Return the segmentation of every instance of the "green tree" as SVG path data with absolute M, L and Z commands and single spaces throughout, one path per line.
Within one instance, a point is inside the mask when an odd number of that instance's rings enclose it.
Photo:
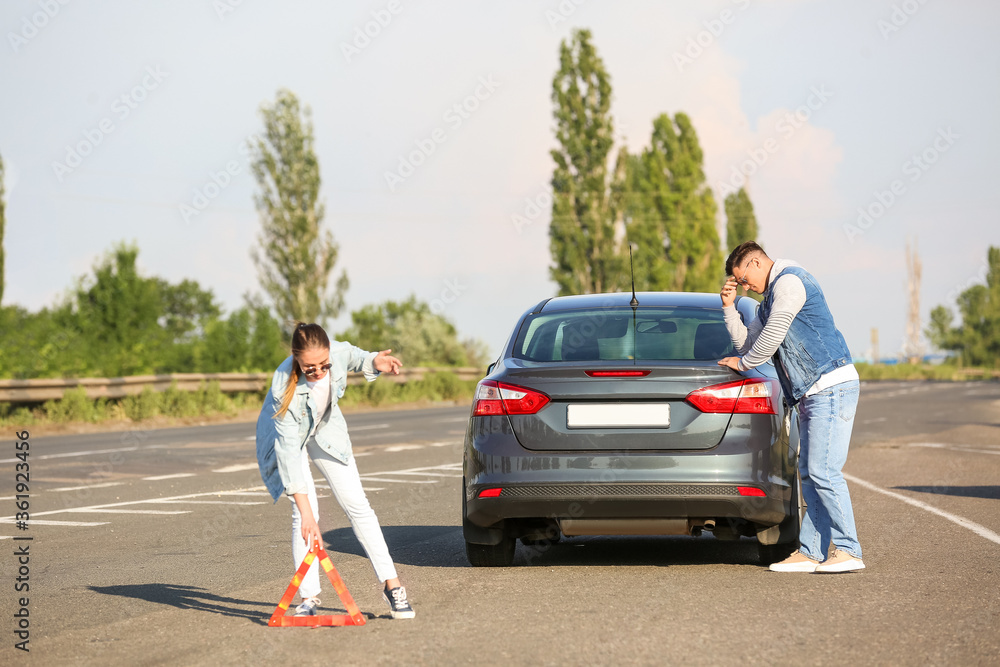
M 932 311 L 929 325 L 925 332 L 929 340 L 940 349 L 959 351 L 964 363 L 971 365 L 1000 366 L 1000 248 L 990 246 L 987 255 L 986 285 L 974 285 L 961 293 L 957 300 L 961 323 L 956 327 L 951 326 L 954 318 L 952 311 L 944 306 L 937 306 Z
M 67 328 L 78 333 L 85 342 L 87 348 L 80 350 L 86 361 L 86 369 L 105 376 L 131 375 L 154 372 L 167 336 L 160 324 L 160 319 L 163 312 L 160 287 L 156 280 L 140 276 L 137 265 L 138 247 L 123 243 L 116 246 L 95 265 L 93 276 L 80 279 L 71 297 L 70 308 L 60 310 L 60 319 Z
M 483 345 L 477 341 L 460 341 L 454 325 L 442 316 L 434 313 L 426 302 L 419 301 L 412 295 L 404 302 L 387 301 L 377 305 L 367 305 L 351 314 L 352 326 L 335 337 L 371 351 L 390 349 L 408 366 L 452 366 L 483 365 Z
M 160 296 L 162 311 L 159 322 L 172 340 L 177 341 L 195 337 L 199 334 L 207 322 L 220 317 L 221 311 L 211 290 L 203 290 L 196 281 L 186 279 L 174 286 L 161 278 L 154 278 Z
M 629 224 L 629 237 L 632 242 L 638 241 L 637 262 L 647 268 L 648 276 L 644 288 L 669 291 L 716 291 L 719 287 L 724 265 L 716 222 L 717 207 L 711 189 L 707 186 L 703 168 L 703 153 L 694 127 L 686 113 L 677 113 L 672 120 L 667 114 L 662 114 L 654 120 L 650 147 L 644 150 L 639 158 L 626 161 L 632 173 L 626 177 L 630 195 L 625 199 Z
M 86 375 L 83 357 L 87 351 L 77 331 L 62 326 L 63 318 L 55 311 L 45 308 L 36 313 L 32 313 L 19 306 L 0 307 L 0 330 L 3 342 L 0 346 L 0 379 L 26 379 Z
M 752 240 L 757 241 L 758 227 L 752 203 L 744 187 L 738 191 L 725 197 L 724 205 L 727 221 L 727 231 L 726 242 L 729 252 L 744 242 Z
M 552 219 L 550 226 L 550 249 L 554 263 L 549 273 L 559 287 L 559 294 L 612 292 L 627 283 L 627 256 L 623 241 L 623 224 L 616 208 L 613 193 L 624 173 L 609 168 L 609 157 L 613 144 L 613 120 L 610 112 L 611 98 L 610 78 L 591 41 L 590 30 L 574 30 L 571 43 L 562 42 L 560 48 L 560 67 L 553 80 L 552 95 L 558 147 L 550 152 L 556 165 L 551 182 L 553 189 Z
M 289 354 L 288 346 L 283 339 L 279 323 L 263 305 L 248 300 L 246 305 L 234 311 L 225 319 L 214 319 L 206 323 L 203 336 L 198 342 L 196 358 L 199 369 L 203 372 L 272 372 Z
M 343 271 L 331 290 L 330 277 L 337 260 L 339 249 L 330 231 L 323 229 L 324 205 L 319 201 L 320 173 L 314 145 L 310 108 L 300 109 L 299 99 L 289 90 L 280 90 L 273 105 L 263 104 L 260 111 L 264 122 L 264 136 L 257 141 L 252 169 L 259 188 L 254 201 L 262 224 L 258 247 L 251 251 L 261 285 L 272 300 L 278 316 L 286 320 L 321 321 L 339 314 L 348 285 L 347 273 Z
M 5 286 L 5 254 L 4 247 L 5 225 L 5 170 L 2 156 L 0 156 L 0 304 L 2 302 Z
M 738 192 L 733 192 L 726 196 L 724 205 L 727 221 L 727 227 L 726 244 L 728 248 L 727 254 L 744 242 L 752 240 L 757 241 L 758 227 L 752 203 L 745 189 L 741 187 Z M 744 287 L 740 287 L 744 295 L 748 296 L 758 301 L 762 301 L 762 295 L 748 291 Z

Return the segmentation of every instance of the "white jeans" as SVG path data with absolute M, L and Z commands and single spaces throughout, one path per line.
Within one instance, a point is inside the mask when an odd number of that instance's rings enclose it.
M 354 457 L 346 465 L 335 459 L 315 443 L 311 437 L 306 446 L 309 457 L 302 456 L 303 475 L 307 482 L 309 502 L 315 519 L 319 522 L 319 516 L 316 490 L 309 463 L 310 457 L 328 482 L 337 501 L 348 516 L 355 534 L 369 558 L 380 582 L 398 577 L 376 516 L 369 503 L 363 489 Z M 301 516 L 293 497 L 289 496 L 292 504 L 292 551 L 295 570 L 300 566 L 308 550 L 301 534 Z M 301 584 L 300 594 L 303 598 L 318 596 L 320 591 L 319 568 L 318 561 L 314 561 Z

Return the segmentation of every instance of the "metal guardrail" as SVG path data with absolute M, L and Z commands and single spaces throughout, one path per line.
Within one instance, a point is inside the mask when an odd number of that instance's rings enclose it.
M 39 402 L 63 398 L 65 391 L 83 386 L 89 398 L 118 398 L 141 393 L 145 387 L 151 387 L 156 391 L 164 391 L 173 385 L 184 391 L 195 391 L 204 383 L 217 381 L 223 393 L 263 391 L 272 378 L 272 373 L 181 373 L 173 374 L 130 376 L 117 378 L 64 378 L 17 380 L 0 380 L 0 402 Z M 435 372 L 451 372 L 463 380 L 477 380 L 484 376 L 484 369 L 466 367 L 454 368 L 432 368 L 416 367 L 402 370 L 399 375 L 383 375 L 380 379 L 401 383 L 421 380 Z M 355 385 L 365 382 L 363 375 L 351 373 L 348 377 L 348 385 Z

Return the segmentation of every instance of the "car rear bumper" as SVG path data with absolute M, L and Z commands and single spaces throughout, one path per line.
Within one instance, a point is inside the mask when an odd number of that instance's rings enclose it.
M 794 452 L 790 451 L 787 439 L 775 439 L 769 421 L 765 430 L 748 417 L 745 425 L 735 424 L 716 448 L 709 451 L 551 452 L 527 450 L 520 446 L 501 418 L 488 418 L 472 424 L 467 435 L 465 463 L 465 491 L 466 521 L 478 527 L 489 528 L 511 519 L 545 519 L 560 522 L 566 519 L 621 520 L 656 519 L 693 519 L 696 526 L 699 520 L 740 519 L 765 527 L 779 525 L 790 511 L 794 474 Z M 761 490 L 763 496 L 742 495 L 739 486 Z M 496 497 L 478 497 L 486 489 L 502 489 Z
M 765 526 L 778 525 L 785 517 L 790 495 L 785 488 L 773 486 L 767 496 L 741 496 L 736 484 L 578 484 L 510 484 L 503 486 L 500 497 L 478 498 L 481 490 L 498 487 L 488 484 L 469 485 L 466 498 L 467 520 L 479 526 L 488 527 L 507 519 L 529 518 L 566 519 L 627 519 L 672 518 L 700 520 L 738 518 Z

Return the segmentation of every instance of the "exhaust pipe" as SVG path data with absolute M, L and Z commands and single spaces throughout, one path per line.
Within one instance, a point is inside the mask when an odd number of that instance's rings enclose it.
M 716 526 L 716 521 L 713 519 L 708 519 L 704 521 L 703 526 L 705 530 L 713 531 Z

